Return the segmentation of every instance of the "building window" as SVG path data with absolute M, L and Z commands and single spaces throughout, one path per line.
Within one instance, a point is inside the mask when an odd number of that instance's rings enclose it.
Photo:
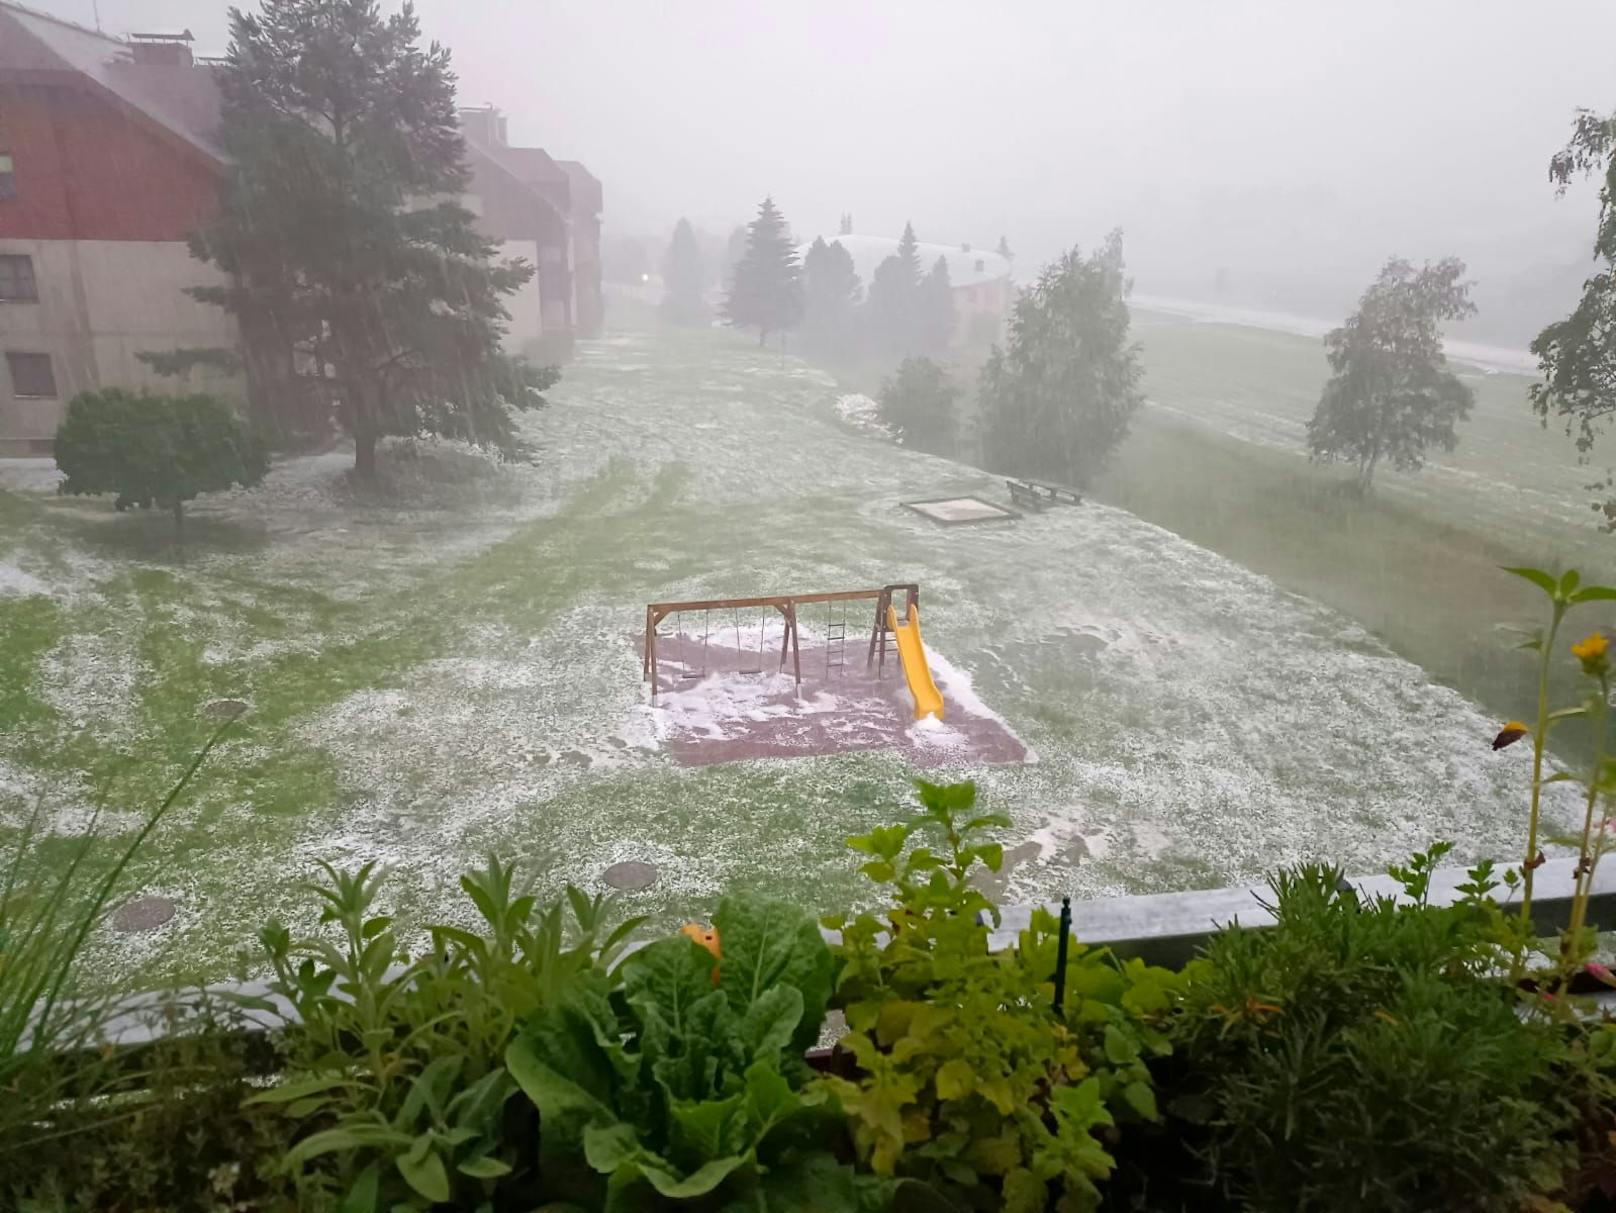
M 16 193 L 13 160 L 10 152 L 0 152 L 0 200 L 15 199 Z
M 6 357 L 14 397 L 20 398 L 56 398 L 57 390 L 50 357 L 47 353 L 24 352 L 7 352 Z
M 38 296 L 31 257 L 24 255 L 0 255 L 0 301 L 25 302 L 37 302 Z
M 980 273 L 985 271 L 985 259 L 979 258 L 975 260 L 974 265 L 975 271 Z

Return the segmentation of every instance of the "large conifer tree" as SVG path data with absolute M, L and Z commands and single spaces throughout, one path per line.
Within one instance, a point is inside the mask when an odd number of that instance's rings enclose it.
M 230 159 L 218 220 L 193 239 L 193 254 L 230 274 L 230 285 L 191 292 L 239 317 L 250 370 L 279 364 L 314 397 L 336 405 L 337 417 L 355 442 L 355 471 L 366 478 L 374 473 L 376 442 L 383 435 L 435 432 L 511 450 L 517 446 L 511 410 L 528 407 L 554 375 L 501 355 L 506 296 L 532 277 L 531 265 L 495 260 L 496 245 L 476 231 L 472 214 L 455 201 L 468 186 L 449 53 L 435 42 L 424 48 L 411 4 L 384 18 L 374 0 L 264 0 L 259 14 L 230 10 L 232 42 L 219 78 L 222 94 L 221 138 Z
M 705 261 L 693 229 L 687 219 L 681 218 L 676 225 L 663 261 L 664 296 L 661 304 L 663 314 L 676 324 L 698 324 L 708 316 L 708 306 L 703 296 L 708 282 Z
M 851 353 L 855 335 L 854 317 L 861 290 L 861 283 L 851 256 L 839 241 L 828 243 L 817 237 L 802 261 L 804 304 L 803 326 L 805 343 L 816 353 L 844 357 Z
M 869 329 L 877 345 L 888 354 L 911 354 L 922 350 L 920 315 L 920 290 L 922 272 L 917 239 L 911 223 L 907 223 L 896 252 L 882 261 L 874 271 L 868 297 Z
M 745 250 L 736 266 L 724 308 L 724 318 L 730 326 L 738 328 L 758 327 L 760 347 L 770 334 L 792 328 L 801 317 L 803 307 L 799 262 L 783 217 L 769 196 L 760 205 L 757 217 L 748 227 Z

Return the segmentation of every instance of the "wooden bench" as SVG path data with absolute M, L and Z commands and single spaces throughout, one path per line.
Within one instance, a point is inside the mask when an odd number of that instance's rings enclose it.
M 1028 479 L 1025 484 L 1050 504 L 1082 505 L 1082 496 L 1079 491 L 1068 486 L 1035 479 Z
M 1045 508 L 1046 500 L 1031 484 L 1021 481 L 1007 478 L 1005 482 L 1009 490 L 1013 505 L 1034 512 L 1040 512 Z

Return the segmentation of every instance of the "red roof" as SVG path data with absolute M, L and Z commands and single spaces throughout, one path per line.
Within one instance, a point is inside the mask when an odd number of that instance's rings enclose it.
M 17 4 L 0 1 L 0 73 L 74 73 L 102 89 L 217 162 L 224 158 L 216 139 L 221 101 L 211 67 L 189 64 L 141 64 L 134 62 L 132 46 L 123 41 Z

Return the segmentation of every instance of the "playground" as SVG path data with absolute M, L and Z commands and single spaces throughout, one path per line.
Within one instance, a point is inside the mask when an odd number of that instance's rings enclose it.
M 132 831 L 235 702 L 247 709 L 129 876 L 131 887 L 174 908 L 160 929 L 97 938 L 93 959 L 103 972 L 179 977 L 226 973 L 266 919 L 311 913 L 297 887 L 318 861 L 389 866 L 386 908 L 408 924 L 456 911 L 459 874 L 492 851 L 517 862 L 539 890 L 616 888 L 607 872 L 636 871 L 622 909 L 672 923 L 700 914 L 723 888 L 764 888 L 829 912 L 869 896 L 843 845 L 909 803 L 913 776 L 977 779 L 985 806 L 1010 818 L 1000 893 L 1009 901 L 1238 884 L 1301 857 L 1322 856 L 1362 872 L 1448 837 L 1463 858 L 1518 849 L 1520 750 L 1489 751 L 1497 720 L 1393 653 L 1355 621 L 1124 511 L 1087 501 L 945 527 L 905 503 L 970 499 L 1014 508 L 1004 479 L 896 446 L 842 420 L 834 381 L 797 360 L 721 333 L 647 330 L 587 344 L 528 425 L 536 460 L 433 483 L 434 492 L 375 504 L 346 492 L 342 453 L 280 462 L 262 489 L 193 502 L 184 547 L 173 547 L 170 522 L 56 494 L 49 463 L 0 464 L 0 829 L 13 830 L 38 806 L 47 835 Z M 875 591 L 898 581 L 918 585 L 918 640 L 943 713 L 921 719 L 901 657 L 867 662 L 878 598 L 808 603 L 809 595 Z M 785 615 L 772 606 L 661 618 L 655 684 L 644 665 L 648 605 L 796 596 L 796 629 L 784 670 Z M 474 463 L 422 451 L 415 474 Z
M 679 762 L 689 765 L 750 759 L 818 756 L 878 749 L 900 749 L 920 770 L 957 762 L 1008 763 L 1028 761 L 1028 751 L 1003 720 L 976 697 L 969 676 L 923 644 L 919 629 L 919 585 L 901 584 L 877 589 L 650 604 L 641 645 L 642 665 L 657 716 L 658 735 Z

